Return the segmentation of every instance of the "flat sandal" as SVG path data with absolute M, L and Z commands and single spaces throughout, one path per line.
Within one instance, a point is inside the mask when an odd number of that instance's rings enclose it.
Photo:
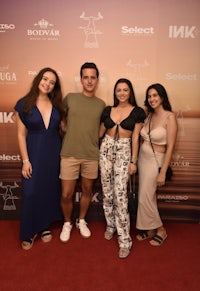
M 136 237 L 138 241 L 142 241 L 153 237 L 155 235 L 156 231 L 154 230 L 142 230 L 144 231 L 140 231 L 140 232 Z
M 128 256 L 130 253 L 130 249 L 128 248 L 120 248 L 119 253 L 119 258 L 124 258 L 128 257 Z
M 107 240 L 111 240 L 114 234 L 106 230 L 104 234 L 104 238 Z
M 45 243 L 47 243 L 51 241 L 52 239 L 52 235 L 50 230 L 44 230 L 41 235 L 41 240 Z
M 34 243 L 35 238 L 37 237 L 37 234 L 35 234 L 34 237 L 26 240 L 22 241 L 21 245 L 22 249 L 26 250 L 30 250 L 32 247 Z

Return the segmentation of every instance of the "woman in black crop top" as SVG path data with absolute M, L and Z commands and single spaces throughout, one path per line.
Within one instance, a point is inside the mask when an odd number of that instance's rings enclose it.
M 146 116 L 144 110 L 137 106 L 133 87 L 130 81 L 126 79 L 119 79 L 114 86 L 114 106 L 107 106 L 102 113 L 99 137 L 103 138 L 100 149 L 100 161 L 101 179 L 103 194 L 103 207 L 107 225 L 106 230 L 104 235 L 105 239 L 110 240 L 116 231 L 118 235 L 119 251 L 119 257 L 124 258 L 129 255 L 132 244 L 132 240 L 130 234 L 130 220 L 128 210 L 127 185 L 129 176 L 137 172 L 137 160 L 139 144 L 139 134 L 143 123 Z

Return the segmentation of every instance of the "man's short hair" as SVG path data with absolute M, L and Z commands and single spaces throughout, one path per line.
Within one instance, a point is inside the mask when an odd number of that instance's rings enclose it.
M 96 71 L 96 75 L 98 79 L 99 75 L 99 71 L 95 63 L 89 62 L 84 63 L 81 67 L 80 72 L 80 76 L 82 79 L 82 73 L 83 69 L 89 69 L 87 68 L 91 69 L 95 69 Z

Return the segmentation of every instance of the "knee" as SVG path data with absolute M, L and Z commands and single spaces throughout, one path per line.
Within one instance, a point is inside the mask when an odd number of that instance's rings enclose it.
M 82 185 L 82 194 L 87 196 L 92 194 L 92 190 L 93 190 L 91 186 L 89 185 Z
M 66 192 L 63 191 L 62 194 L 62 198 L 61 196 L 62 201 L 67 201 L 72 200 L 73 194 L 74 193 Z
M 90 197 L 90 199 L 93 195 L 93 193 L 91 189 L 82 189 L 82 193 L 81 196 L 84 197 Z

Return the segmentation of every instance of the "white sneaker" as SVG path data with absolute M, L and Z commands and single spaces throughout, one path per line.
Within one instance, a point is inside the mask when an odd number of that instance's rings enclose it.
M 87 228 L 87 224 L 85 220 L 83 219 L 77 219 L 76 222 L 76 227 L 80 230 L 80 234 L 84 237 L 87 238 L 91 236 L 91 233 L 88 227 Z
M 61 230 L 60 236 L 60 240 L 63 242 L 67 242 L 70 238 L 70 233 L 72 228 L 72 224 L 69 222 L 65 222 L 63 225 L 62 232 Z

